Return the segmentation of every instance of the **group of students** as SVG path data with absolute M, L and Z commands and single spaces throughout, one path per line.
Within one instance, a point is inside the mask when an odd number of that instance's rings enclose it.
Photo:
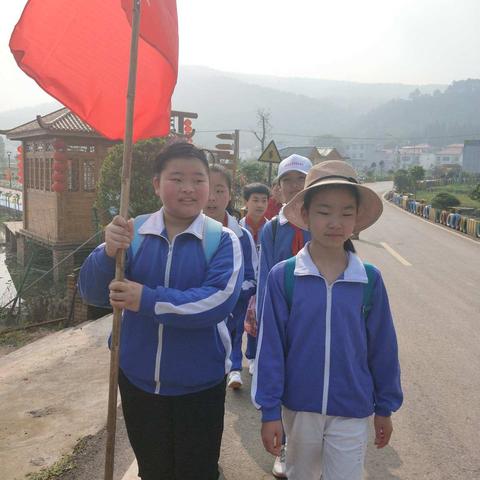
M 307 158 L 294 154 L 281 162 L 272 196 L 267 186 L 255 183 L 245 187 L 246 216 L 238 223 L 231 208 L 232 186 L 228 172 L 220 166 L 208 164 L 205 152 L 184 142 L 170 144 L 154 160 L 153 187 L 163 206 L 156 212 L 128 221 L 117 215 L 105 229 L 105 243 L 96 248 L 85 261 L 80 272 L 79 287 L 83 298 L 90 304 L 123 308 L 120 354 L 119 386 L 127 431 L 143 480 L 216 480 L 219 476 L 218 464 L 223 430 L 226 387 L 237 389 L 242 386 L 242 340 L 245 325 L 248 334 L 246 356 L 252 378 L 252 402 L 261 412 L 261 437 L 266 450 L 276 456 L 273 474 L 293 480 L 361 480 L 366 450 L 369 418 L 374 414 L 375 442 L 379 449 L 388 444 L 392 430 L 391 414 L 402 404 L 397 342 L 386 292 L 379 269 L 361 262 L 349 237 L 375 223 L 382 211 L 382 202 L 373 191 L 357 182 L 355 171 L 346 162 L 330 161 L 313 166 Z M 125 281 L 115 281 L 115 257 L 118 249 L 126 249 Z

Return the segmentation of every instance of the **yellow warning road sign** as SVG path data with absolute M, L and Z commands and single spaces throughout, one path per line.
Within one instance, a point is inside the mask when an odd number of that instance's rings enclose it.
M 274 141 L 272 140 L 268 145 L 261 155 L 258 159 L 258 161 L 262 162 L 275 163 L 279 163 L 281 162 L 281 158 L 277 148 Z

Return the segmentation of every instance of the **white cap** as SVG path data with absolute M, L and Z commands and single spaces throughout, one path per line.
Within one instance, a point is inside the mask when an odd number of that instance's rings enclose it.
M 296 171 L 302 173 L 306 175 L 312 166 L 311 161 L 307 158 L 297 154 L 293 154 L 281 161 L 278 168 L 278 172 L 277 179 L 280 179 L 282 176 L 291 171 Z

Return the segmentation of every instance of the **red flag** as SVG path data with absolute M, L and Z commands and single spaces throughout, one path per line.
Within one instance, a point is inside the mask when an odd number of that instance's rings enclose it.
M 130 53 L 132 0 L 29 0 L 12 34 L 10 48 L 19 67 L 47 92 L 73 111 L 93 128 L 108 138 L 120 140 L 124 138 L 126 99 Z M 177 80 L 178 64 L 178 31 L 176 0 L 143 0 L 142 4 L 134 117 L 133 141 L 169 134 L 170 126 L 171 97 Z

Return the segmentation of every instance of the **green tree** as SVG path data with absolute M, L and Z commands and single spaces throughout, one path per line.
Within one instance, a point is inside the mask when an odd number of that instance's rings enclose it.
M 239 165 L 233 187 L 234 202 L 238 209 L 243 205 L 243 187 L 250 183 L 259 182 L 268 185 L 268 163 L 263 162 L 259 162 L 256 160 L 247 160 L 239 163 Z M 275 169 L 274 174 L 275 176 Z
M 158 138 L 139 142 L 133 146 L 132 167 L 132 173 L 130 191 L 129 215 L 133 217 L 143 213 L 152 212 L 159 208 L 160 200 L 155 194 L 152 183 L 154 159 L 165 144 L 165 139 Z M 98 211 L 101 223 L 106 225 L 119 210 L 121 183 L 121 177 L 123 157 L 123 144 L 119 144 L 110 149 L 101 167 L 99 180 L 97 186 L 95 207 Z
M 385 161 L 383 160 L 382 159 L 379 163 L 380 173 L 382 177 L 383 177 L 385 165 Z
M 411 179 L 411 185 L 413 186 L 414 194 L 416 194 L 418 181 L 419 182 L 425 178 L 425 171 L 423 167 L 419 165 L 415 165 L 410 167 L 408 173 Z
M 402 169 L 400 169 L 394 173 L 394 185 L 397 192 L 408 192 L 411 188 L 411 178 L 409 174 L 406 170 Z
M 256 182 L 267 184 L 268 178 L 268 163 L 263 162 L 259 162 L 255 160 L 248 160 L 240 162 L 238 170 L 239 176 L 239 183 L 243 183 L 246 184 Z

